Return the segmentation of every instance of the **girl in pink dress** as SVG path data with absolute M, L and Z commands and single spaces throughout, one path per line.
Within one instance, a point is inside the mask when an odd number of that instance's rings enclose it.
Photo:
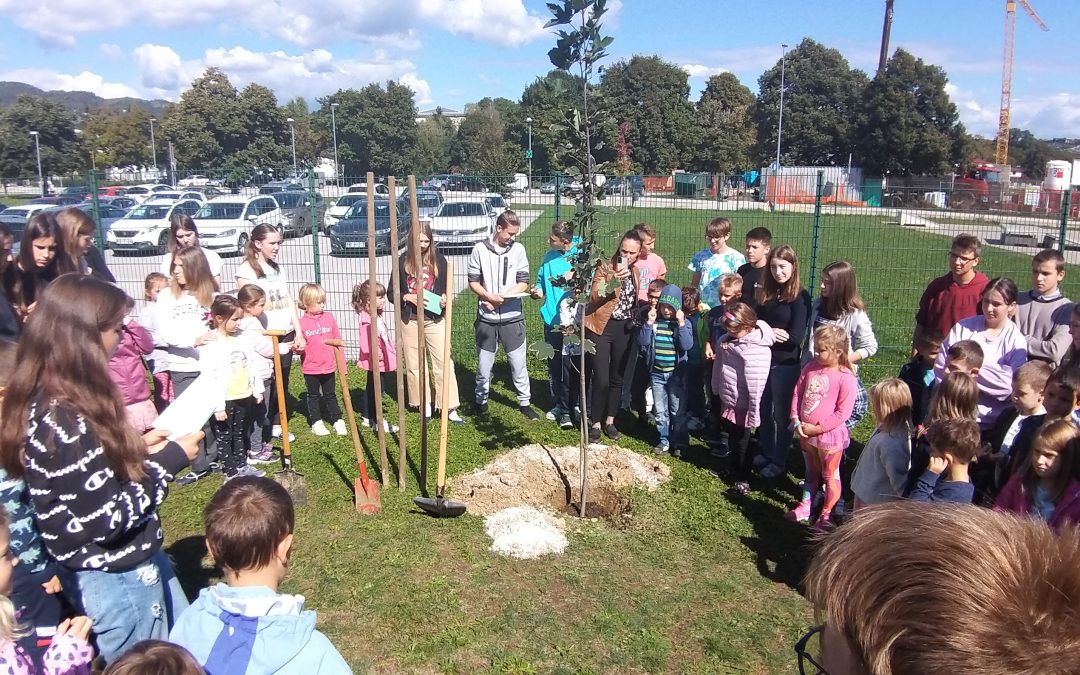
M 802 371 L 796 383 L 791 409 L 791 422 L 803 451 L 806 467 L 806 487 L 808 492 L 800 503 L 786 515 L 788 519 L 803 522 L 809 521 L 813 501 L 820 485 L 824 482 L 825 496 L 823 508 L 812 530 L 823 531 L 831 528 L 831 513 L 841 494 L 839 467 L 843 452 L 849 441 L 849 434 L 845 423 L 852 414 L 858 386 L 848 359 L 849 338 L 843 329 L 835 325 L 823 325 L 814 332 L 814 358 Z

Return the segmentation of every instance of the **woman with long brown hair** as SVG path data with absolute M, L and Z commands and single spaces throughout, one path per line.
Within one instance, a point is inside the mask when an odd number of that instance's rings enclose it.
M 420 389 L 419 374 L 419 327 L 422 322 L 427 355 L 431 358 L 426 385 L 428 389 L 427 401 L 442 402 L 442 373 L 444 368 L 450 369 L 448 395 L 449 421 L 460 424 L 464 422 L 457 411 L 460 402 L 453 360 L 443 363 L 444 333 L 442 310 L 448 301 L 448 283 L 445 257 L 435 249 L 430 223 L 420 222 L 419 243 L 422 273 L 417 272 L 414 238 L 408 237 L 406 256 L 399 258 L 398 288 L 388 287 L 388 297 L 391 301 L 396 293 L 400 292 L 404 350 L 408 399 L 411 405 L 418 406 Z M 440 311 L 432 311 L 426 302 L 423 318 L 418 315 L 418 278 L 422 279 L 421 288 L 440 297 Z M 429 394 L 434 384 L 434 398 Z M 430 414 L 430 404 L 424 414 Z
M 115 282 L 115 278 L 108 268 L 102 255 L 94 246 L 94 235 L 97 228 L 92 218 L 84 211 L 75 207 L 67 207 L 57 212 L 55 216 L 61 235 L 60 255 L 57 256 L 57 272 L 61 274 L 73 272 L 89 274 L 108 282 Z
M 39 212 L 30 218 L 23 233 L 19 253 L 13 262 L 15 278 L 11 288 L 11 301 L 23 322 L 33 309 L 38 296 L 51 281 L 57 277 L 57 258 L 61 255 L 62 235 L 54 216 L 46 212 Z
M 8 385 L 0 421 L 0 462 L 11 478 L 26 478 L 39 530 L 50 553 L 68 573 L 64 586 L 93 622 L 98 648 L 108 662 L 142 639 L 166 637 L 173 620 L 188 604 L 161 547 L 163 538 L 157 512 L 167 493 L 167 482 L 193 458 L 201 433 L 188 434 L 175 442 L 166 441 L 167 432 L 154 431 L 142 436 L 127 423 L 125 408 L 117 388 L 108 374 L 107 359 L 118 344 L 128 299 L 122 290 L 86 274 L 63 274 L 44 291 L 23 332 L 16 357 L 19 364 Z
M 192 218 L 184 213 L 174 213 L 170 219 L 170 232 L 167 242 L 167 251 L 163 257 L 160 267 L 160 272 L 168 277 L 172 275 L 172 265 L 176 252 L 184 248 L 191 247 L 196 248 L 203 253 L 214 281 L 216 290 L 221 291 L 221 275 L 223 264 L 221 257 L 215 251 L 201 247 L 197 226 Z

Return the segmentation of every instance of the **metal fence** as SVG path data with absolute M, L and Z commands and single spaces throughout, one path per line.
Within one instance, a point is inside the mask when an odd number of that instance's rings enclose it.
M 723 178 L 650 177 L 640 182 L 620 181 L 603 199 L 600 220 L 614 247 L 618 235 L 640 221 L 650 223 L 658 232 L 656 251 L 666 262 L 669 280 L 682 286 L 690 283 L 689 261 L 695 252 L 706 247 L 705 227 L 716 216 L 726 216 L 733 224 L 730 246 L 742 250 L 745 232 L 756 227 L 767 227 L 773 234 L 773 246 L 788 244 L 799 253 L 801 280 L 816 297 L 822 269 L 832 261 L 847 260 L 854 266 L 881 349 L 863 368 L 868 383 L 895 373 L 906 359 L 919 295 L 931 279 L 946 273 L 950 238 L 962 232 L 975 234 L 985 243 L 978 269 L 990 276 L 1009 276 L 1023 289 L 1030 287 L 1030 258 L 1043 247 L 1059 249 L 1069 264 L 1063 290 L 1069 297 L 1080 297 L 1080 221 L 1076 220 L 1080 195 L 1063 191 L 1036 205 L 1003 201 L 994 208 L 966 211 L 949 208 L 951 194 L 946 184 L 882 191 L 880 184 L 842 184 L 823 171 L 786 169 L 778 175 L 765 175 L 762 187 L 746 187 Z M 367 255 L 332 254 L 326 233 L 286 237 L 279 258 L 295 288 L 313 280 L 327 289 L 327 309 L 335 314 L 348 342 L 355 344 L 357 324 L 350 302 L 353 286 L 369 277 Z M 443 191 L 444 200 L 477 198 L 480 185 L 502 187 L 507 203 L 520 215 L 523 228 L 518 240 L 526 247 L 533 273 L 547 251 L 550 223 L 574 214 L 573 183 L 565 177 L 535 178 L 531 186 L 510 191 L 511 177 L 504 180 L 461 180 L 456 186 L 475 191 Z M 476 298 L 466 287 L 467 248 L 445 251 L 454 264 L 455 318 L 453 341 L 455 360 L 467 369 L 476 362 L 473 332 Z M 122 287 L 141 301 L 144 276 L 160 267 L 161 255 L 122 255 L 108 250 L 106 260 Z M 365 182 L 362 177 L 325 185 L 307 185 L 330 206 L 353 185 Z M 391 269 L 405 249 L 398 253 L 382 252 L 377 259 L 375 277 L 388 285 Z M 537 307 L 525 300 L 530 341 L 542 340 L 542 327 Z M 223 271 L 224 288 L 231 289 L 242 257 L 228 256 Z M 10 204 L 18 189 L 13 185 L 0 201 Z M 543 363 L 531 363 L 540 382 L 544 379 Z M 257 187 L 238 187 L 238 195 L 255 195 Z M 22 192 L 37 192 L 37 180 L 30 180 Z M 86 186 L 95 190 L 102 184 L 94 178 Z M 397 194 L 405 187 L 401 178 Z

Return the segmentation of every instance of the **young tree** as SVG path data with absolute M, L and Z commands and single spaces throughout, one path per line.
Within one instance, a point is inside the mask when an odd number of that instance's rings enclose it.
M 754 100 L 754 94 L 731 73 L 723 73 L 709 78 L 696 106 L 698 130 L 698 139 L 694 155 L 693 169 L 725 174 L 743 170 L 750 166 L 750 154 L 754 143 L 755 131 L 750 115 Z

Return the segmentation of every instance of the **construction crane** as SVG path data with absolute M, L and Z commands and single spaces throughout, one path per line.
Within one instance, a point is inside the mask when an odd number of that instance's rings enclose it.
M 1009 136 L 1010 132 L 1011 91 L 1016 19 L 1016 5 L 1019 4 L 1038 26 L 1045 32 L 1049 29 L 1027 0 L 1006 0 L 1006 14 L 1004 32 L 1004 51 L 1001 99 L 998 130 L 995 148 L 995 163 L 1000 166 L 1008 165 Z

